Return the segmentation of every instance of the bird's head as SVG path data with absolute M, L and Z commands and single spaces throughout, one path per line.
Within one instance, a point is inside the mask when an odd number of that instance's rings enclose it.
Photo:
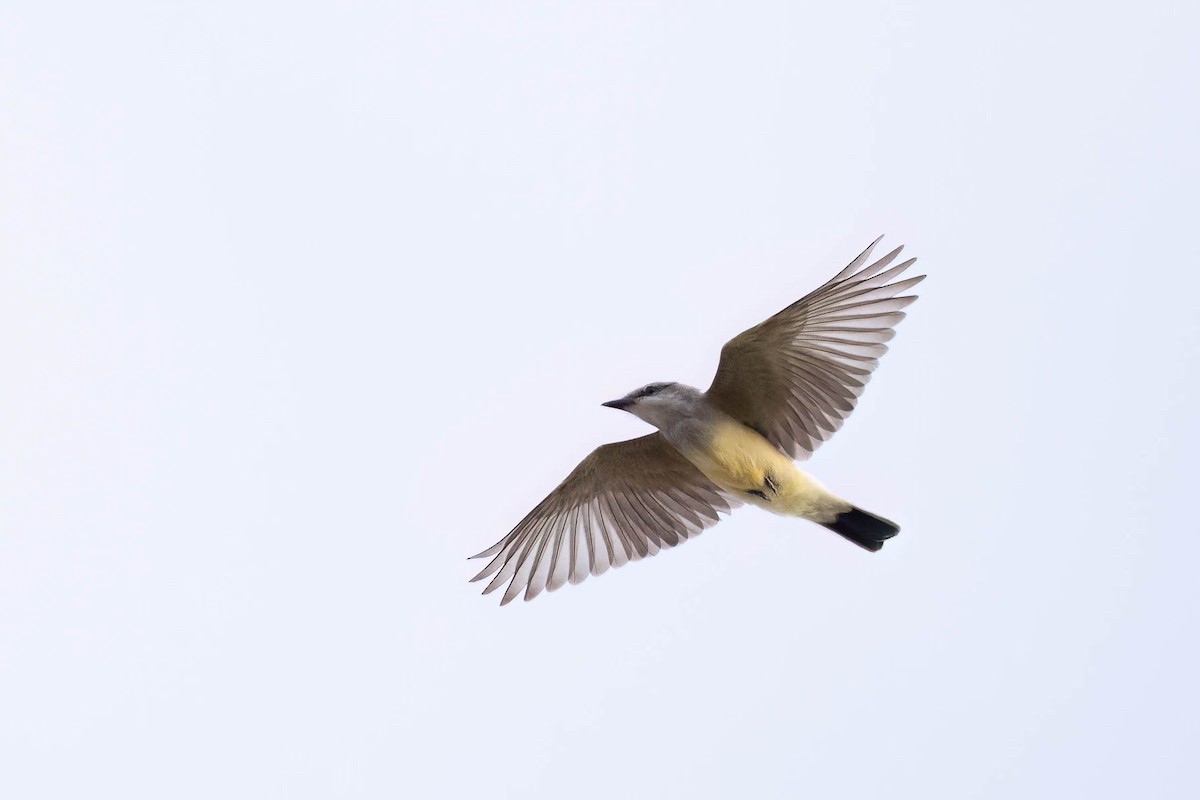
M 701 394 L 694 388 L 673 382 L 657 382 L 648 384 L 631 392 L 622 398 L 603 403 L 604 406 L 626 411 L 661 429 L 683 416 L 689 415 L 694 404 L 700 400 Z

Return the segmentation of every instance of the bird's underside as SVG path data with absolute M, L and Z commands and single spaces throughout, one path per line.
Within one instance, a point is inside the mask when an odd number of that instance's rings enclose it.
M 657 433 L 598 447 L 503 539 L 473 558 L 491 559 L 473 581 L 491 578 L 484 591 L 489 593 L 508 583 L 501 602 L 506 605 L 524 590 L 525 600 L 661 551 L 696 535 L 744 502 L 814 520 L 872 551 L 897 530 L 893 524 L 828 495 L 833 501 L 822 500 L 803 480 L 822 487 L 794 465 L 791 459 L 805 459 L 840 427 L 855 405 L 906 308 L 917 297 L 901 295 L 925 276 L 896 280 L 916 259 L 893 265 L 901 247 L 865 267 L 877 240 L 829 282 L 725 344 L 712 386 L 695 401 L 698 407 L 729 421 L 722 430 L 745 429 L 731 438 L 740 447 L 752 438 L 776 456 L 747 445 L 749 455 L 711 444 L 719 438 L 711 424 L 698 446 L 646 412 L 644 418 L 661 428 Z M 614 406 L 663 404 L 676 384 L 652 384 Z M 713 459 L 738 464 L 736 480 L 713 467 Z M 664 387 L 659 397 L 638 399 L 657 386 Z M 783 501 L 802 504 L 785 509 Z

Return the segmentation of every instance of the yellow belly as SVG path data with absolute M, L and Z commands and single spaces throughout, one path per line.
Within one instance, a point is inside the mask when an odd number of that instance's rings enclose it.
M 817 481 L 797 467 L 793 461 L 758 433 L 734 420 L 728 419 L 717 424 L 706 442 L 683 454 L 711 480 L 725 490 L 736 493 L 743 500 L 775 513 L 799 516 L 824 522 L 849 506 L 827 490 Z
M 726 490 L 742 492 L 761 489 L 768 474 L 777 482 L 796 470 L 793 462 L 755 431 L 733 420 L 720 422 L 715 428 L 709 441 L 686 456 L 712 480 Z

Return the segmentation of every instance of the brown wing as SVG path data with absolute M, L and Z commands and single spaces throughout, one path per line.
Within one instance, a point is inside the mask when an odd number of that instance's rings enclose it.
M 575 584 L 587 578 L 676 545 L 719 521 L 719 512 L 727 513 L 741 502 L 724 493 L 656 433 L 631 440 L 603 445 L 582 461 L 572 473 L 495 546 L 471 558 L 493 558 L 472 582 L 496 574 L 483 593 L 490 593 L 508 580 L 501 604 L 507 604 L 524 588 L 527 601 L 546 589 L 553 591 L 568 581 Z
M 706 396 L 722 410 L 757 431 L 793 458 L 805 459 L 824 441 L 838 430 L 856 403 L 894 332 L 893 327 L 906 315 L 900 310 L 916 300 L 916 296 L 895 296 L 922 281 L 925 275 L 889 283 L 917 260 L 913 258 L 888 269 L 903 248 L 898 248 L 863 269 L 878 239 L 842 271 L 814 292 L 728 342 L 723 348 L 717 373 Z

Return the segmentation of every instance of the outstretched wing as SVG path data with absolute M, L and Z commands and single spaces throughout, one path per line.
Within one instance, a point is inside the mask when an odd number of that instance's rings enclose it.
M 707 396 L 717 407 L 760 433 L 792 458 L 806 459 L 823 442 L 838 430 L 856 403 L 894 332 L 893 327 L 906 316 L 901 310 L 916 300 L 916 296 L 896 296 L 919 283 L 925 275 L 891 282 L 917 260 L 912 258 L 888 269 L 901 251 L 899 247 L 867 267 L 863 268 L 878 239 L 843 270 L 818 289 L 728 342 L 723 348 L 718 369 Z
M 545 589 L 552 591 L 569 581 L 573 583 L 678 544 L 719 521 L 720 516 L 741 503 L 722 491 L 656 433 L 641 438 L 604 445 L 595 450 L 500 542 L 474 557 L 493 559 L 472 581 L 495 575 L 484 591 L 486 595 L 508 580 L 501 604 L 507 604 L 525 588 L 525 600 L 531 600 Z

